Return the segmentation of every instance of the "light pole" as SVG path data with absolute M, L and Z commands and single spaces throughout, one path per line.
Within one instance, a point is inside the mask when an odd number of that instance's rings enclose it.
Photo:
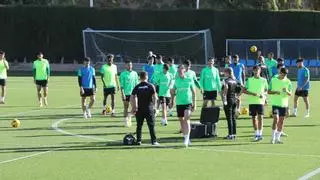
M 89 0 L 89 7 L 91 7 L 92 9 L 93 5 L 93 0 Z
M 196 9 L 199 9 L 200 0 L 197 0 L 196 5 Z

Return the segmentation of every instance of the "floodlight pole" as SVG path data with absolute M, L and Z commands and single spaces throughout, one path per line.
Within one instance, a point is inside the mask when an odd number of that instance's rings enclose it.
M 93 5 L 93 0 L 89 0 L 89 5 L 92 9 Z
M 199 9 L 200 0 L 197 0 L 196 5 L 196 9 Z

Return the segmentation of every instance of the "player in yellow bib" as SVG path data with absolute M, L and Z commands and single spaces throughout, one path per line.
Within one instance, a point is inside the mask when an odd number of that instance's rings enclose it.
M 108 94 L 109 95 L 111 96 L 111 116 L 114 116 L 115 114 L 115 99 L 116 87 L 118 92 L 120 90 L 119 86 L 119 82 L 117 72 L 117 66 L 113 63 L 114 57 L 114 55 L 110 54 L 108 54 L 107 57 L 107 64 L 105 64 L 100 68 L 101 78 L 104 86 L 104 90 L 103 109 L 102 114 L 105 115 L 107 114 L 106 107 Z
M 284 126 L 284 122 L 287 112 L 289 98 L 292 94 L 292 85 L 291 81 L 287 78 L 288 70 L 285 68 L 281 68 L 278 76 L 272 78 L 270 83 L 269 88 L 268 94 L 270 94 L 270 99 L 272 107 L 273 117 L 272 133 L 272 137 L 271 144 L 280 143 L 281 145 L 282 141 L 280 139 Z
M 43 54 L 44 53 L 41 52 L 37 53 L 37 58 L 33 63 L 33 75 L 34 81 L 36 85 L 37 90 L 38 100 L 40 107 L 42 107 L 44 102 L 45 107 L 46 106 L 48 105 L 47 97 L 48 93 L 48 84 L 50 73 L 50 66 L 48 60 L 43 58 Z M 41 93 L 41 92 L 41 88 L 43 91 L 43 97 Z
M 8 63 L 5 58 L 5 52 L 1 51 L 0 52 L 0 81 L 1 91 L 0 104 L 4 104 L 5 103 L 6 89 L 7 73 L 8 69 L 9 71 L 9 67 Z

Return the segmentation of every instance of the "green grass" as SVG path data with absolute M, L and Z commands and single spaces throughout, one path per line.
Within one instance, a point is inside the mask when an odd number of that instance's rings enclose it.
M 223 113 L 218 126 L 219 138 L 193 139 L 191 147 L 187 149 L 182 147 L 182 136 L 178 134 L 179 124 L 176 117 L 169 117 L 169 126 L 165 127 L 160 126 L 160 118 L 157 118 L 156 129 L 161 147 L 153 147 L 149 146 L 149 134 L 145 123 L 143 130 L 143 146 L 138 147 L 122 146 L 121 142 L 123 137 L 126 133 L 135 131 L 135 124 L 130 128 L 123 127 L 121 113 L 122 103 L 117 93 L 117 118 L 100 115 L 101 109 L 102 92 L 100 83 L 92 120 L 84 120 L 81 116 L 79 92 L 76 77 L 52 77 L 49 84 L 49 106 L 45 108 L 39 108 L 36 101 L 36 93 L 32 78 L 28 77 L 11 77 L 8 82 L 8 92 L 6 104 L 0 106 L 0 143 L 0 180 L 17 179 L 42 179 L 51 180 L 64 179 L 68 180 L 75 179 L 151 179 L 155 180 L 170 179 L 238 179 L 296 179 L 320 167 L 320 139 L 319 123 L 320 113 L 316 112 L 320 104 L 316 93 L 320 86 L 320 82 L 313 82 L 311 94 L 311 118 L 303 120 L 304 106 L 301 99 L 299 116 L 295 118 L 289 118 L 286 122 L 285 132 L 289 135 L 282 145 L 273 145 L 269 144 L 271 132 L 271 118 L 265 119 L 264 133 L 265 137 L 263 141 L 258 143 L 252 142 L 253 132 L 250 118 L 242 115 L 238 122 L 238 137 L 236 141 L 227 141 L 222 139 L 227 133 L 226 123 Z M 10 128 L 10 122 L 15 118 L 21 119 L 21 128 Z M 198 109 L 192 116 L 192 120 L 198 120 L 201 101 L 198 101 Z M 62 132 L 58 132 L 52 128 L 55 123 Z M 312 179 L 320 179 L 319 175 Z

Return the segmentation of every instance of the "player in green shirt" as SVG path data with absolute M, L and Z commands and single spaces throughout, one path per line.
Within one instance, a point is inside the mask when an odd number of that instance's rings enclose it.
M 188 78 L 192 80 L 193 85 L 194 85 L 199 89 L 201 90 L 201 87 L 200 83 L 197 79 L 196 74 L 192 69 L 191 71 L 191 61 L 189 60 L 185 60 L 187 61 L 183 61 L 185 62 L 183 63 L 186 69 L 185 74 L 186 78 Z
M 282 131 L 284 127 L 284 122 L 287 112 L 289 98 L 292 94 L 292 86 L 291 81 L 287 78 L 288 70 L 285 68 L 281 68 L 278 77 L 273 77 L 270 83 L 269 88 L 268 94 L 270 94 L 270 99 L 272 107 L 273 118 L 272 133 L 272 138 L 271 143 L 273 144 L 278 143 L 282 143 L 282 141 L 280 141 L 280 137 L 282 133 Z
M 174 64 L 174 59 L 170 57 L 169 56 L 168 63 L 170 68 L 169 69 L 169 73 L 171 73 L 173 78 L 172 83 L 173 84 L 174 84 L 174 80 L 177 74 L 177 66 L 178 65 Z M 169 104 L 169 116 L 173 116 L 173 105 L 171 104 Z
M 34 81 L 36 85 L 37 89 L 38 100 L 40 107 L 42 107 L 44 102 L 45 107 L 46 106 L 48 105 L 47 97 L 48 93 L 48 83 L 50 75 L 50 66 L 48 60 L 43 58 L 43 54 L 44 53 L 41 52 L 37 53 L 37 58 L 33 63 L 33 75 Z M 41 88 L 43 91 L 43 97 L 41 93 L 41 92 Z
M 216 100 L 218 92 L 221 92 L 221 83 L 220 79 L 219 70 L 218 69 L 214 67 L 214 58 L 209 58 L 207 67 L 204 67 L 201 72 L 200 77 L 200 81 L 201 91 L 203 95 L 203 106 L 201 107 L 206 108 L 209 100 L 210 102 L 211 100 L 211 107 L 213 107 L 215 106 L 215 102 L 214 101 Z
M 163 58 L 162 56 L 158 54 L 155 59 L 156 60 L 156 64 L 154 66 L 154 72 L 152 77 L 152 81 L 150 82 L 153 82 L 155 86 L 157 94 L 158 92 L 159 94 L 159 85 L 153 81 L 155 80 L 153 79 L 157 79 L 159 75 L 163 72 L 163 64 L 164 66 Z M 158 98 L 157 106 L 156 107 L 156 111 L 155 115 L 157 116 L 158 112 L 159 114 L 159 109 L 160 103 Z
M 111 116 L 114 116 L 115 114 L 115 99 L 116 87 L 118 92 L 119 90 L 119 83 L 117 71 L 117 66 L 113 63 L 114 59 L 114 55 L 110 54 L 108 54 L 107 57 L 107 64 L 105 64 L 100 68 L 101 78 L 104 86 L 104 90 L 103 109 L 102 114 L 105 115 L 107 114 L 106 107 L 108 94 L 109 95 L 111 96 Z
M 274 59 L 274 55 L 271 51 L 268 55 L 268 58 L 265 58 L 265 63 L 267 67 L 269 75 L 270 80 L 274 75 L 275 75 L 277 70 L 277 66 L 278 62 Z
M 176 103 L 177 115 L 179 118 L 180 123 L 182 132 L 184 136 L 184 144 L 187 148 L 190 144 L 190 129 L 191 131 L 190 122 L 191 112 L 193 112 L 196 108 L 196 94 L 192 80 L 186 76 L 185 72 L 186 68 L 185 69 L 184 65 L 179 65 L 178 68 L 178 76 L 175 80 L 174 86 L 171 90 L 172 97 L 176 96 Z
M 168 124 L 167 119 L 167 108 L 170 103 L 170 99 L 171 95 L 170 94 L 170 90 L 172 86 L 173 81 L 173 77 L 171 73 L 169 73 L 169 66 L 168 64 L 164 64 L 163 67 L 163 72 L 153 81 L 159 85 L 159 91 L 158 95 L 159 97 L 160 103 L 162 106 L 162 118 L 161 123 L 164 127 L 165 126 Z
M 129 60 L 128 59 L 125 63 L 126 70 L 121 73 L 120 76 L 120 80 L 121 94 L 123 102 L 124 108 L 123 114 L 125 119 L 124 120 L 125 126 L 130 127 L 131 125 L 131 114 L 128 113 L 128 110 L 130 99 L 131 94 L 134 88 L 138 83 L 138 74 L 134 71 L 132 69 L 132 62 Z
M 4 104 L 5 103 L 6 89 L 7 73 L 8 69 L 9 71 L 9 67 L 8 63 L 5 58 L 5 52 L 1 51 L 0 52 L 0 84 L 1 88 L 2 92 L 1 90 L 0 104 Z
M 255 135 L 254 139 L 255 141 L 259 141 L 263 139 L 262 133 L 263 129 L 263 124 L 264 106 L 266 98 L 266 94 L 268 89 L 268 84 L 266 79 L 260 76 L 261 71 L 261 67 L 258 65 L 254 65 L 253 70 L 254 76 L 249 78 L 248 79 L 245 84 L 245 86 L 244 93 L 248 95 L 247 102 L 248 100 L 249 108 L 249 113 L 252 118 L 253 127 L 255 131 Z

